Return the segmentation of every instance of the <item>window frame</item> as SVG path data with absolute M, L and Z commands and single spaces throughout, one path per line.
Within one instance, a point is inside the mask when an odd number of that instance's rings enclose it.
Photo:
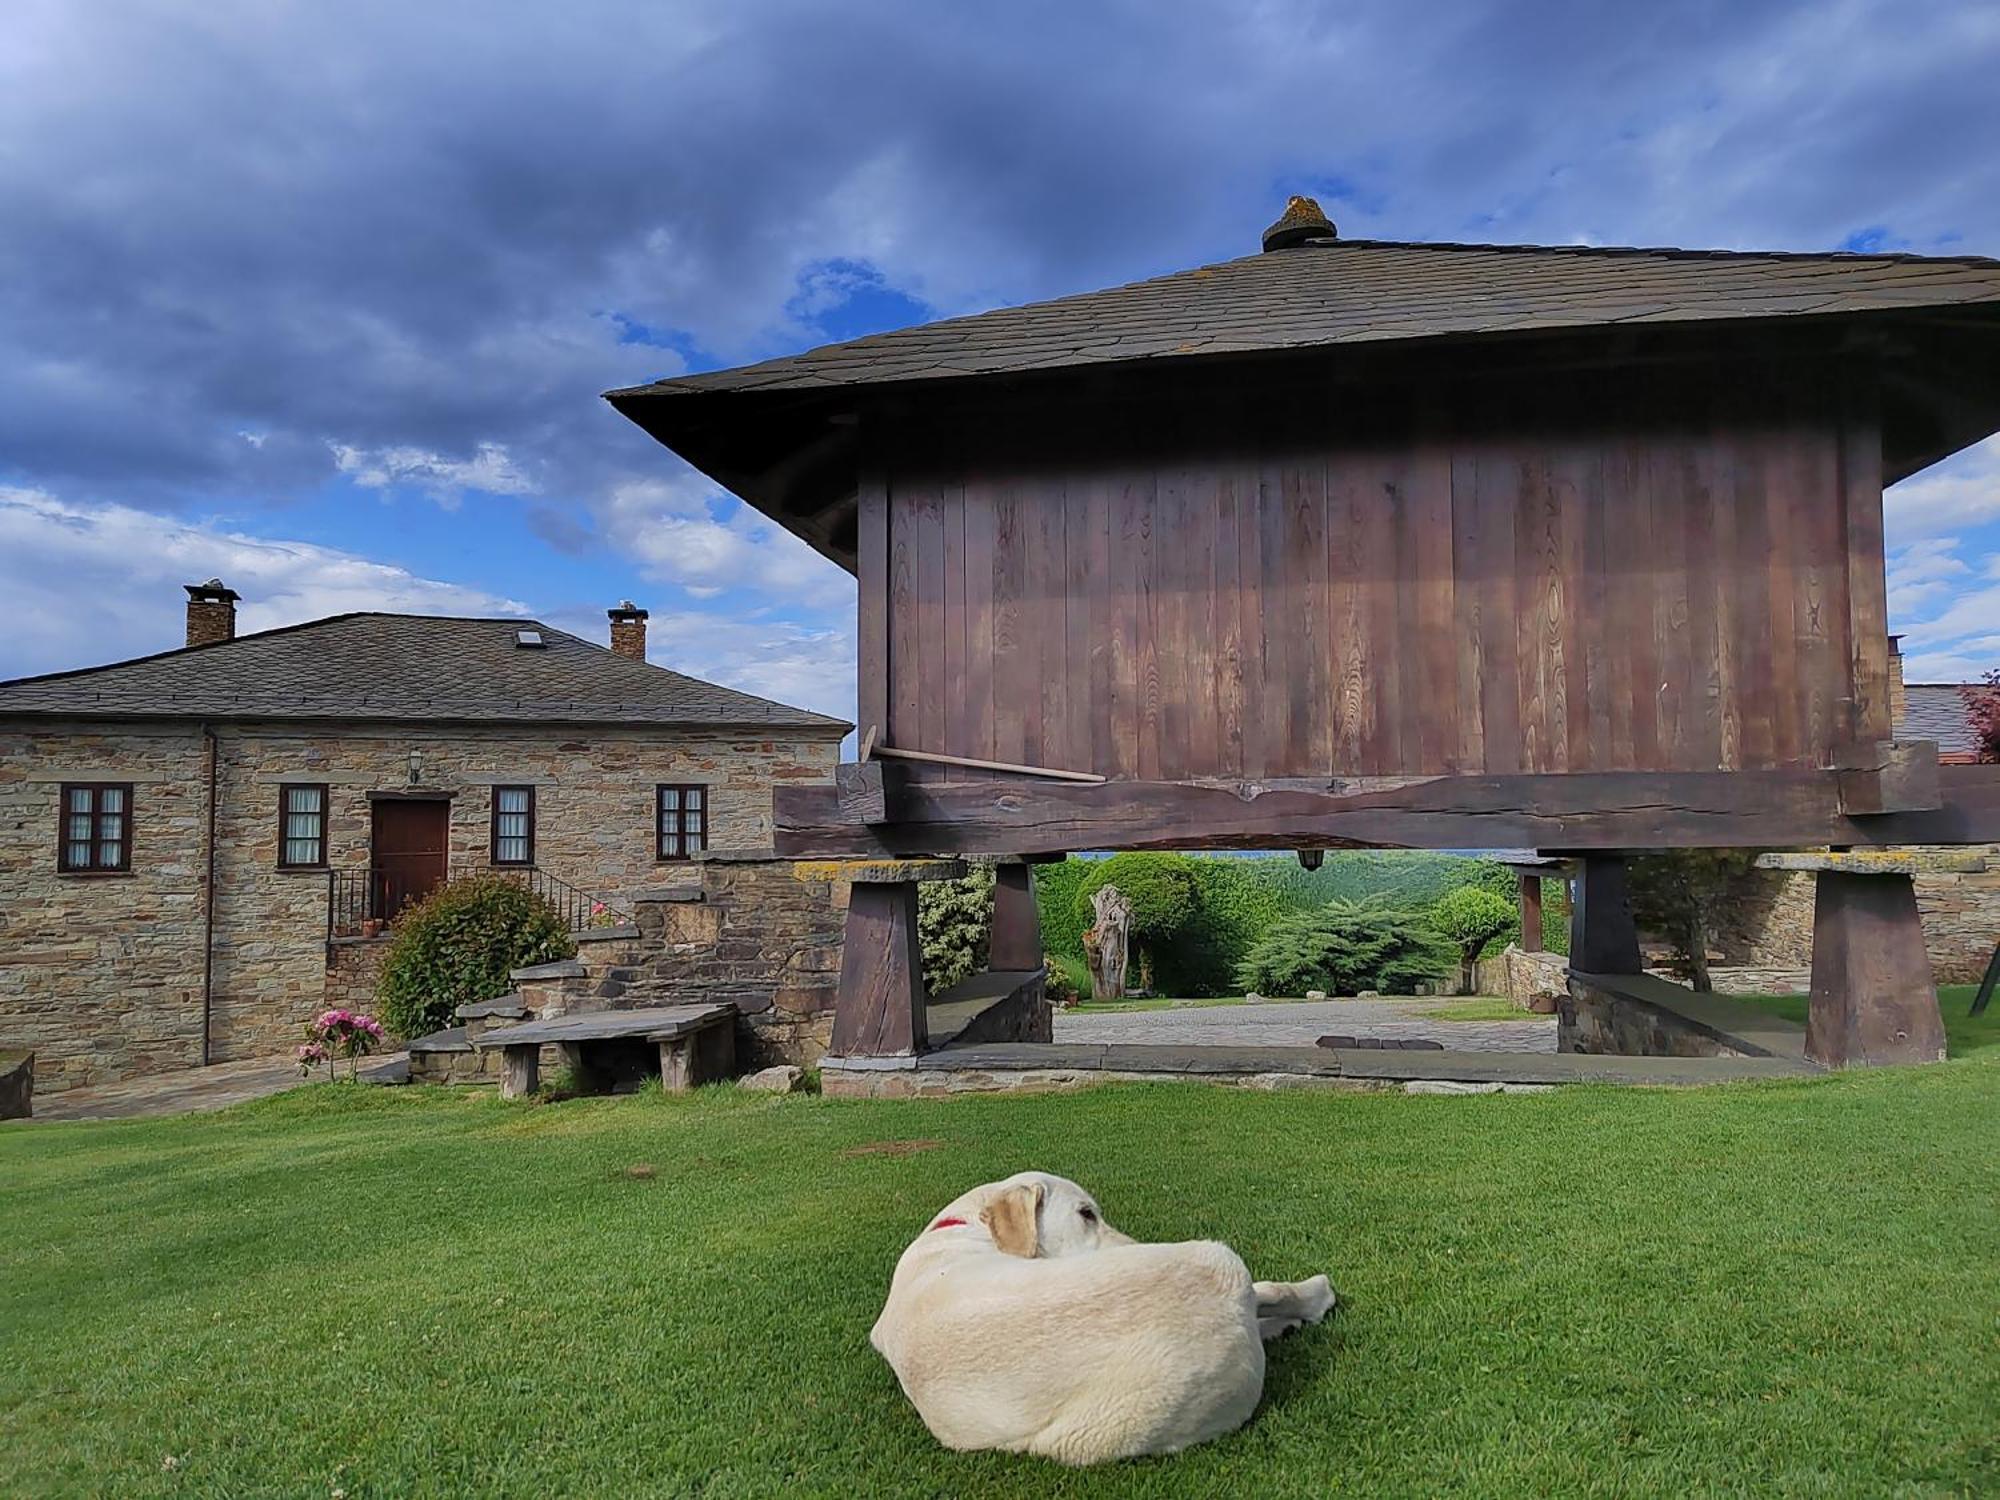
M 278 786 L 277 833 L 278 839 L 276 868 L 282 871 L 323 871 L 330 868 L 328 830 L 330 818 L 330 791 L 327 783 L 283 782 Z M 303 790 L 313 790 L 319 792 L 319 806 L 317 812 L 317 835 L 320 857 L 317 862 L 293 862 L 288 857 L 288 819 L 292 812 L 288 805 L 291 793 Z
M 130 874 L 135 827 L 133 782 L 66 781 L 60 783 L 57 828 L 57 869 L 60 874 L 86 876 Z M 91 797 L 90 863 L 79 865 L 71 863 L 69 852 L 72 841 L 68 835 L 72 792 L 87 791 Z M 107 815 L 101 808 L 101 796 L 108 791 L 118 791 L 122 797 L 122 808 L 114 815 L 122 818 L 119 863 L 103 864 L 98 855 L 104 843 L 102 821 Z
M 505 868 L 532 868 L 536 859 L 536 830 L 538 807 L 537 788 L 531 784 L 496 784 L 491 789 L 489 831 L 489 861 L 493 866 Z M 525 809 L 526 827 L 525 837 L 526 857 L 519 860 L 503 859 L 500 852 L 501 793 L 522 792 L 526 794 L 527 804 Z
M 691 862 L 698 852 L 708 849 L 708 838 L 711 788 L 706 783 L 663 783 L 656 785 L 653 827 L 655 836 L 656 862 L 662 864 Z M 676 831 L 673 837 L 679 852 L 668 852 L 668 835 L 663 827 L 666 811 L 666 794 L 677 793 L 681 800 L 676 811 Z M 700 793 L 701 801 L 698 810 L 698 840 L 690 834 L 686 797 L 689 792 Z

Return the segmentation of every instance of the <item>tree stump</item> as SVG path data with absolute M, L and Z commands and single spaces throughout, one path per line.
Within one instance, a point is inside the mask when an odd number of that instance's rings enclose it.
M 1106 884 L 1093 893 L 1092 902 L 1096 922 L 1085 935 L 1085 946 L 1095 996 L 1100 999 L 1116 999 L 1124 997 L 1129 957 L 1129 940 L 1132 909 L 1130 901 L 1113 885 Z

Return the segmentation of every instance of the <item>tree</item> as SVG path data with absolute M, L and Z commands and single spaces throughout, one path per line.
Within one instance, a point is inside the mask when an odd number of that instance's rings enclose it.
M 1713 990 L 1708 964 L 1708 944 L 1733 884 L 1753 867 L 1757 851 L 1688 849 L 1658 852 L 1629 860 L 1627 867 L 1628 896 L 1636 925 L 1669 942 L 1672 951 L 1668 967 L 1697 991 Z
M 1457 955 L 1452 944 L 1421 918 L 1413 914 L 1348 902 L 1336 902 L 1282 918 L 1253 946 L 1237 973 L 1240 986 L 1263 994 L 1298 995 L 1315 988 L 1349 996 L 1366 989 L 1391 994 L 1414 994 L 1417 985 L 1448 974 Z
M 1113 885 L 1126 904 L 1124 935 L 1131 947 L 1120 952 L 1135 957 L 1144 983 L 1149 986 L 1158 966 L 1155 959 L 1171 948 L 1197 915 L 1200 904 L 1200 884 L 1193 861 L 1178 854 L 1128 851 L 1094 863 L 1078 889 L 1077 899 L 1089 906 L 1094 924 L 1102 930 L 1105 914 L 1096 901 L 1097 892 Z
M 1449 891 L 1430 907 L 1428 915 L 1431 925 L 1458 947 L 1460 964 L 1459 994 L 1471 994 L 1476 986 L 1476 962 L 1487 944 L 1514 924 L 1517 915 L 1513 904 L 1481 885 L 1465 885 Z
M 1977 754 L 1980 762 L 1986 764 L 2000 763 L 2000 668 L 1985 672 L 1982 684 L 1966 684 L 1959 689 L 1968 717 L 1978 742 Z

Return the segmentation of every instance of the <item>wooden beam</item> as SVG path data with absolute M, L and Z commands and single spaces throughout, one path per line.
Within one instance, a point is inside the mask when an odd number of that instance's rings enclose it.
M 1942 1021 L 1911 875 L 1822 872 L 1816 875 L 1812 979 L 1806 1048 L 1807 1056 L 1830 1067 L 1939 1061 L 1946 1055 Z
M 1030 868 L 1026 863 L 1006 862 L 995 867 L 994 904 L 990 936 L 988 968 L 995 971 L 1025 971 L 1043 968 L 1044 954 Z
M 853 823 L 873 825 L 891 821 L 900 805 L 902 790 L 907 780 L 905 768 L 875 760 L 851 764 L 843 763 L 836 767 L 836 791 L 842 817 Z
M 860 826 L 842 817 L 836 787 L 779 786 L 775 793 L 775 850 L 787 857 L 904 857 L 921 854 L 1002 856 L 1085 849 L 1406 847 L 1417 848 L 1534 848 L 1593 851 L 1680 847 L 1739 848 L 1880 847 L 1893 844 L 1967 844 L 2000 841 L 2000 766 L 1942 766 L 1939 808 L 1855 816 L 1842 812 L 1837 774 L 1813 769 L 1698 773 L 1593 773 L 1415 778 L 1349 790 L 1122 781 L 1097 786 L 1029 781 L 909 784 L 894 823 Z
M 1890 742 L 1880 741 L 1848 747 L 1835 757 L 1836 775 L 1841 811 L 1850 816 L 1870 816 L 1885 813 L 1935 810 L 1942 806 L 1937 742 L 1931 741 Z
M 851 888 L 843 941 L 842 962 L 830 1051 L 839 1056 L 894 1056 L 921 1053 L 926 1045 L 925 1003 L 917 920 L 917 884 L 913 879 L 890 882 L 857 881 Z
M 1571 916 L 1570 969 L 1584 975 L 1629 975 L 1642 973 L 1643 966 L 1626 889 L 1625 862 L 1621 857 L 1591 855 L 1581 860 L 1576 874 Z

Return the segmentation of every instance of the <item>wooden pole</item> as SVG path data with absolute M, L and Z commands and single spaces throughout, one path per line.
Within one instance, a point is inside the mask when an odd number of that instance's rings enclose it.
M 1939 1061 L 1946 1055 L 1943 1026 L 1912 879 L 1909 874 L 1863 874 L 1824 870 L 1816 874 L 1812 982 L 1806 1046 L 1807 1056 L 1830 1067 Z
M 1578 862 L 1571 918 L 1570 970 L 1584 974 L 1635 974 L 1643 972 L 1637 937 L 1627 898 L 1624 857 L 1615 855 L 1587 855 Z
M 1101 774 L 1066 770 L 893 747 L 878 744 L 873 746 L 873 755 L 958 767 L 988 770 L 1057 780 L 1090 784 L 1104 784 L 1107 778 Z
M 994 903 L 989 946 L 988 969 L 1003 972 L 1025 972 L 1042 967 L 1044 955 L 1030 867 L 1026 863 L 1006 862 L 995 867 Z
M 917 915 L 917 881 L 903 880 L 887 882 L 855 881 L 848 904 L 831 1050 L 835 1055 L 859 1057 L 914 1055 L 925 1050 L 927 1034 Z
M 1536 953 L 1543 951 L 1542 876 L 1521 871 L 1518 876 L 1521 920 L 1521 948 L 1523 952 Z

